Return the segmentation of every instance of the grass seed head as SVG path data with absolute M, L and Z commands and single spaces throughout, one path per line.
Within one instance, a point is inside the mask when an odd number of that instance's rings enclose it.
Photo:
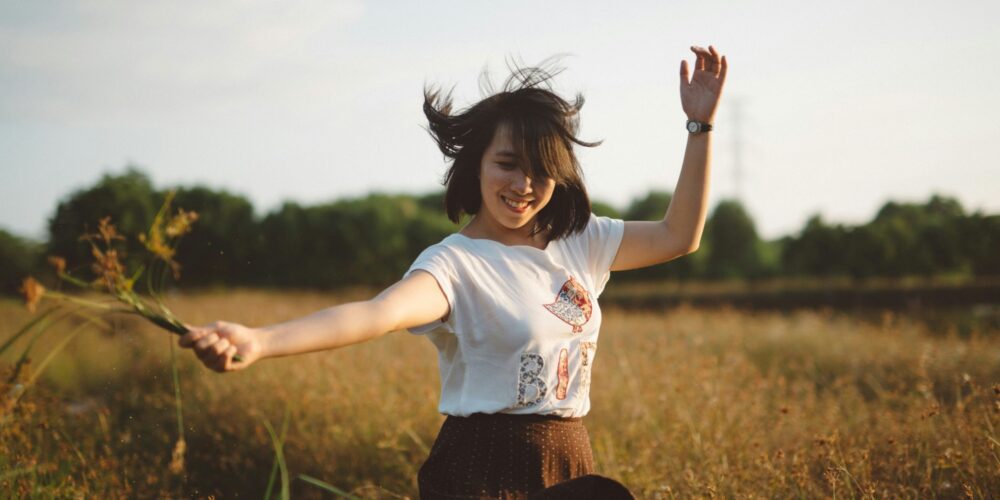
M 58 276 L 62 276 L 65 272 L 66 266 L 66 261 L 64 258 L 57 256 L 48 256 L 47 261 L 50 266 L 52 266 Z
M 198 219 L 198 214 L 193 211 L 185 211 L 179 207 L 177 214 L 167 223 L 165 231 L 167 236 L 171 238 L 176 238 L 190 232 L 192 224 Z
M 32 277 L 28 276 L 23 280 L 19 291 L 22 295 L 25 301 L 25 305 L 30 312 L 34 313 L 39 302 L 44 295 L 46 290 L 44 286 Z
M 116 228 L 111 222 L 111 216 L 102 218 L 99 222 L 98 233 L 86 233 L 79 238 L 83 241 L 87 241 L 91 247 L 91 252 L 94 259 L 91 269 L 97 277 L 93 283 L 95 287 L 104 288 L 111 292 L 118 290 L 131 290 L 131 283 L 125 276 L 125 267 L 120 260 L 118 251 L 114 247 L 114 242 L 126 239 L 118 233 Z
M 172 453 L 172 458 L 169 467 L 170 472 L 177 474 L 183 473 L 185 468 L 185 462 L 184 457 L 186 450 L 186 441 L 181 437 L 176 443 Z
M 124 236 L 120 235 L 117 231 L 116 227 L 110 222 L 112 217 L 106 216 L 99 221 L 98 235 L 102 238 L 107 246 L 111 246 L 114 240 L 125 240 Z
M 118 290 L 126 290 L 131 289 L 131 285 L 124 275 L 125 268 L 119 258 L 118 251 L 112 248 L 109 248 L 103 251 L 92 242 L 92 253 L 94 260 L 91 269 L 97 277 L 94 283 L 98 288 L 104 287 L 111 292 Z
M 179 278 L 181 265 L 174 260 L 178 238 L 191 231 L 192 225 L 198 218 L 197 212 L 187 211 L 179 208 L 177 214 L 167 219 L 166 215 L 169 211 L 169 207 L 176 193 L 172 191 L 167 194 L 162 207 L 155 217 L 147 233 L 139 236 L 139 240 L 149 252 L 167 264 L 170 268 L 175 279 Z

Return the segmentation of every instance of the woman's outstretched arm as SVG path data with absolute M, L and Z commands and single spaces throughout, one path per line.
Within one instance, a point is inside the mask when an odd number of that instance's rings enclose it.
M 339 305 L 290 321 L 260 328 L 252 328 L 233 323 L 218 322 L 202 327 L 194 327 L 178 341 L 182 347 L 191 348 L 206 366 L 220 372 L 239 370 L 261 359 L 339 348 L 373 339 L 390 332 L 430 323 L 449 314 L 449 303 L 435 280 L 429 273 L 418 271 L 389 287 L 370 300 Z M 232 360 L 238 354 L 241 361 Z
M 689 135 L 679 179 L 664 219 L 660 221 L 627 221 L 619 250 L 611 267 L 612 271 L 634 269 L 662 263 L 695 251 L 699 245 L 706 218 L 708 199 L 711 150 L 711 131 Z M 689 120 L 712 124 L 726 76 L 728 65 L 726 58 L 718 53 L 714 47 L 707 48 L 695 47 L 690 48 L 697 55 L 693 75 L 689 74 L 687 61 L 682 61 L 680 71 L 680 91 L 682 107 Z

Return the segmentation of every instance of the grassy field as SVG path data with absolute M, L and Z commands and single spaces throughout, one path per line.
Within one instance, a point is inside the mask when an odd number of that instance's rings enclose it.
M 619 479 L 642 498 L 704 497 L 992 497 L 1000 486 L 1000 331 L 977 331 L 959 336 L 887 312 L 879 323 L 830 312 L 759 313 L 682 307 L 656 312 L 607 310 L 593 376 L 591 415 L 586 418 L 600 474 Z M 288 415 L 284 454 L 292 478 L 305 473 L 364 498 L 416 497 L 416 474 L 443 418 L 435 412 L 439 388 L 435 352 L 427 340 L 401 333 L 339 351 L 265 361 L 243 372 L 219 375 L 200 367 L 189 352 L 179 352 L 187 454 L 182 469 L 170 472 L 171 454 L 178 436 L 170 366 L 170 336 L 131 318 L 119 318 L 114 333 L 87 332 L 74 339 L 0 428 L 0 497 L 42 496 L 131 497 L 170 496 L 262 497 L 275 459 L 265 421 L 278 428 Z M 185 320 L 196 323 L 225 319 L 255 325 L 279 321 L 352 298 L 345 295 L 235 291 L 173 297 L 170 306 Z M 16 302 L 0 302 L 0 342 L 30 317 Z M 293 478 L 293 497 L 320 497 L 323 491 Z M 54 329 L 35 349 L 39 359 L 67 327 Z M 0 361 L 9 375 L 12 356 Z

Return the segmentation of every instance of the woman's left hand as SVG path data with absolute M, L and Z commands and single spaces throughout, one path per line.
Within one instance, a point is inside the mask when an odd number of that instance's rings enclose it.
M 690 75 L 686 59 L 682 60 L 680 71 L 680 89 L 682 109 L 687 115 L 688 119 L 708 123 L 713 123 L 717 106 L 720 99 L 727 72 L 727 60 L 711 44 L 707 49 L 695 46 L 690 47 L 697 57 L 694 66 L 694 74 Z

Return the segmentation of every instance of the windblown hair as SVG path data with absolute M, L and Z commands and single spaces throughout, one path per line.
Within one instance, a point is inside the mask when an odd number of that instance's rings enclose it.
M 573 102 L 568 102 L 553 92 L 550 80 L 562 70 L 551 66 L 551 58 L 536 67 L 523 67 L 508 63 L 511 73 L 498 93 L 494 91 L 485 71 L 479 83 L 485 98 L 469 108 L 453 113 L 451 92 L 444 93 L 433 87 L 425 88 L 423 109 L 429 123 L 428 131 L 444 155 L 454 161 L 445 174 L 443 183 L 446 187 L 445 206 L 449 219 L 458 224 L 463 213 L 473 215 L 481 209 L 480 172 L 483 154 L 499 128 L 507 127 L 513 146 L 522 159 L 518 166 L 531 178 L 553 178 L 556 184 L 551 200 L 537 215 L 533 235 L 549 229 L 548 241 L 566 237 L 587 227 L 591 208 L 581 169 L 573 150 L 573 144 L 589 147 L 598 146 L 600 142 L 584 142 L 577 137 L 579 112 L 584 102 L 582 95 L 577 94 Z

